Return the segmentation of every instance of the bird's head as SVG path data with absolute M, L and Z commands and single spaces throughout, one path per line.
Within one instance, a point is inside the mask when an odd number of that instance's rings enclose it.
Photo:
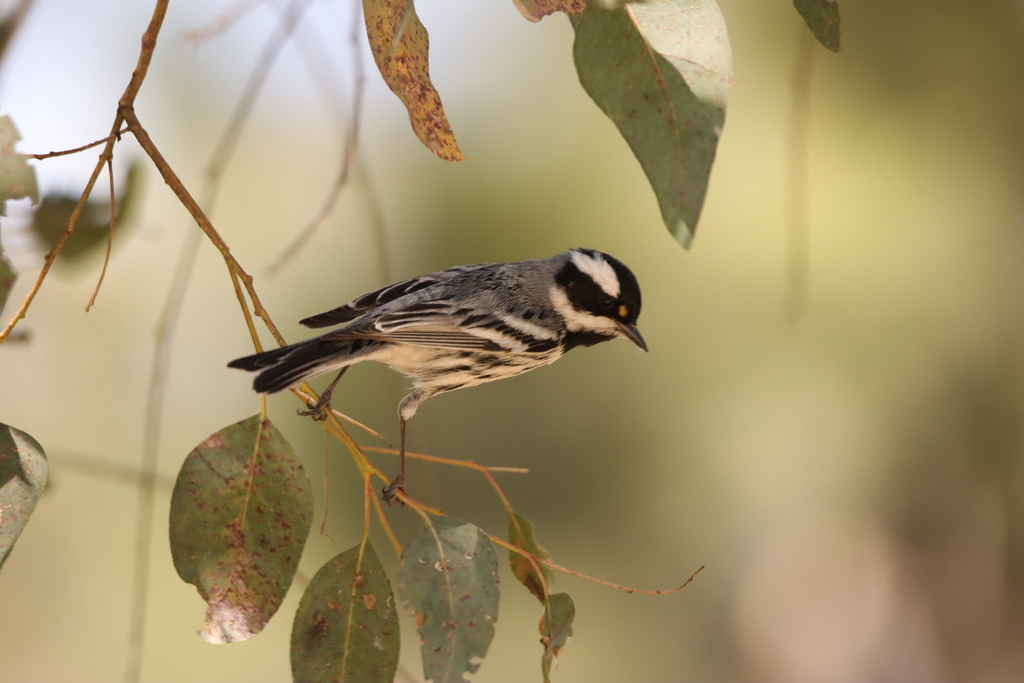
M 555 276 L 556 283 L 551 292 L 553 305 L 564 318 L 571 334 L 579 335 L 581 345 L 588 345 L 616 337 L 626 337 L 646 352 L 647 346 L 636 326 L 641 307 L 641 292 L 635 276 L 622 262 L 607 254 L 595 250 L 578 248 L 561 255 L 562 264 Z

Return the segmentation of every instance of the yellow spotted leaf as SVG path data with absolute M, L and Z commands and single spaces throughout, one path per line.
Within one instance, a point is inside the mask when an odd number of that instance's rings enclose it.
M 368 36 L 374 58 L 384 80 L 407 108 L 413 130 L 424 145 L 440 158 L 450 161 L 460 161 L 464 159 L 443 108 L 440 97 L 430 80 L 428 62 L 429 38 L 426 29 L 418 19 L 412 0 L 362 0 Z

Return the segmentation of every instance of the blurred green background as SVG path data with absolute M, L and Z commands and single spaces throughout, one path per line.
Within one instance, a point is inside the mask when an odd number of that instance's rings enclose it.
M 628 595 L 560 575 L 555 585 L 577 601 L 575 634 L 556 673 L 558 682 L 687 681 L 1024 681 L 1024 367 L 1024 201 L 1024 4 L 1018 0 L 845 0 L 842 54 L 817 51 L 811 94 L 807 312 L 795 328 L 784 320 L 785 205 L 793 67 L 804 26 L 787 0 L 720 0 L 734 48 L 735 78 L 723 137 L 693 251 L 684 252 L 662 226 L 652 191 L 621 137 L 581 90 L 571 63 L 572 32 L 564 16 L 529 25 L 507 1 L 454 0 L 416 5 L 432 37 L 431 72 L 467 160 L 457 165 L 438 161 L 414 139 L 405 112 L 367 61 L 368 91 L 361 150 L 382 204 L 394 280 L 461 263 L 540 258 L 577 245 L 602 249 L 630 264 L 644 288 L 641 328 L 652 352 L 621 342 L 576 351 L 547 369 L 431 400 L 410 424 L 411 449 L 489 464 L 531 468 L 528 475 L 501 474 L 502 485 L 558 563 L 639 589 L 674 588 L 702 564 L 707 567 L 684 593 L 666 597 Z M 37 437 L 51 458 L 51 485 L 0 577 L 0 681 L 114 681 L 122 677 L 128 625 L 136 489 L 83 467 L 83 456 L 127 466 L 138 464 L 154 333 L 184 233 L 196 227 L 150 167 L 133 222 L 120 234 L 97 305 L 84 315 L 102 258 L 53 271 L 23 324 L 32 340 L 0 347 L 0 419 Z M 274 278 L 265 268 L 316 213 L 338 170 L 342 131 L 297 52 L 288 48 L 273 71 L 226 176 L 213 218 L 289 341 L 307 334 L 295 322 L 382 284 L 364 187 L 349 187 L 334 218 L 301 255 Z M 0 103 L 25 136 L 20 151 L 70 148 L 106 135 L 152 8 L 149 2 L 37 0 L 0 69 Z M 221 36 L 194 48 L 181 33 L 211 21 L 224 6 L 174 1 L 137 108 L 158 146 L 194 192 L 256 56 L 279 16 L 273 3 L 256 9 Z M 212 432 L 257 411 L 249 377 L 224 365 L 252 348 L 220 256 L 204 242 L 174 340 L 159 469 L 172 478 L 188 451 Z M 158 493 L 143 681 L 288 681 L 288 641 L 297 588 L 263 634 L 243 644 L 211 647 L 196 637 L 205 605 L 174 573 L 165 534 L 169 487 Z M 498 633 L 476 682 L 539 681 L 538 604 L 506 571 Z M 413 462 L 409 484 L 417 497 L 500 534 L 505 528 L 500 506 L 480 476 Z M 313 533 L 301 567 L 307 575 L 358 539 L 361 488 L 348 454 L 331 444 L 329 538 Z M 394 438 L 405 381 L 381 366 L 356 366 L 335 394 L 335 406 Z M 351 79 L 346 41 L 349 4 L 320 1 L 304 20 L 346 85 L 333 95 L 346 105 Z M 316 491 L 321 491 L 323 438 L 289 395 L 270 398 L 270 415 L 304 457 Z M 2 238 L 21 274 L 4 319 L 11 315 L 42 261 L 24 227 L 27 207 L 12 205 Z M 37 163 L 42 191 L 78 192 L 96 158 L 91 154 Z M 405 621 L 401 680 L 420 680 L 417 636 Z M 395 508 L 390 515 L 404 540 L 418 527 L 413 513 Z M 129 140 L 117 148 L 120 175 L 141 151 Z M 373 539 L 389 567 L 396 561 L 379 535 Z

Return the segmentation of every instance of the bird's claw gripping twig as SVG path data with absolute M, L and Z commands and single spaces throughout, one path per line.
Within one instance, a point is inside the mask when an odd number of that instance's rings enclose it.
M 389 506 L 393 505 L 397 498 L 397 494 L 400 492 L 405 495 L 404 485 L 405 483 L 405 478 L 404 473 L 398 473 L 389 485 L 382 490 L 382 498 Z

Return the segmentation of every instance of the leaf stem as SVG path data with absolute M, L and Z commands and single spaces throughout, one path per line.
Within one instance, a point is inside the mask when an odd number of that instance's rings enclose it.
M 511 551 L 554 569 L 591 582 L 628 593 L 636 593 L 648 595 L 667 595 L 679 592 L 686 588 L 703 569 L 703 565 L 699 568 L 678 588 L 663 590 L 650 590 L 631 588 L 610 582 L 578 572 L 536 556 L 494 535 L 484 532 L 494 542 Z

